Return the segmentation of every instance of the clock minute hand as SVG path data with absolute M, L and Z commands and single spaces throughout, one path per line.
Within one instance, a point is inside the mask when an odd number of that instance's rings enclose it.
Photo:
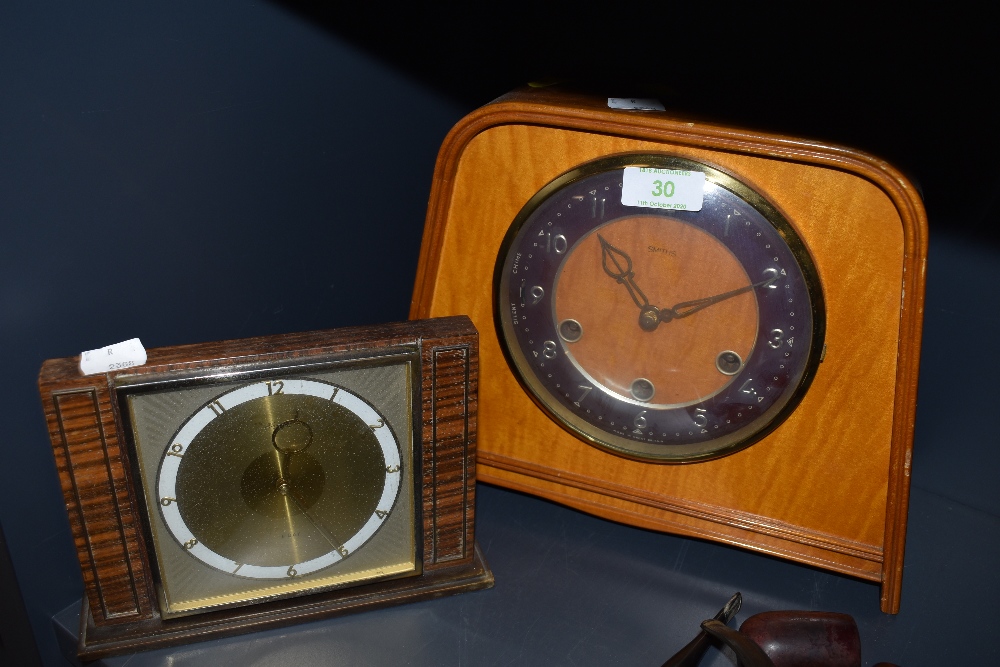
M 298 495 L 292 487 L 290 483 L 286 482 L 283 489 L 279 488 L 280 492 L 287 497 L 291 498 L 293 502 L 297 505 L 301 512 L 327 542 L 336 549 L 340 550 L 343 546 L 336 542 L 321 523 L 310 514 L 303 501 Z
M 768 272 L 774 271 L 773 275 L 762 281 L 733 290 L 709 297 L 679 303 L 670 308 L 661 308 L 659 312 L 661 321 L 684 318 L 712 305 L 745 293 L 762 286 L 769 285 L 777 279 L 778 275 L 772 268 Z

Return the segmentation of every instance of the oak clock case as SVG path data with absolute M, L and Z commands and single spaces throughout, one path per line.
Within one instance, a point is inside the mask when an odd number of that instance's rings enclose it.
M 494 276 L 498 338 L 509 363 L 526 390 L 555 420 L 586 441 L 620 454 L 651 461 L 686 462 L 726 455 L 759 440 L 789 415 L 804 394 L 820 361 L 824 327 L 822 290 L 811 257 L 789 222 L 759 194 L 718 170 L 697 162 L 659 155 L 623 155 L 585 164 L 548 183 L 522 208 L 502 243 Z M 705 174 L 704 204 L 694 211 L 622 205 L 624 173 L 628 169 L 656 170 L 653 188 L 674 190 L 673 175 Z
M 240 633 L 488 587 L 494 580 L 475 543 L 475 451 L 477 436 L 478 334 L 467 317 L 447 318 L 148 350 L 146 365 L 87 377 L 80 374 L 77 358 L 53 359 L 44 363 L 38 382 L 85 584 L 78 655 L 88 659 Z
M 454 127 L 439 149 L 410 315 L 414 318 L 466 313 L 483 333 L 480 364 L 489 381 L 481 389 L 478 478 L 623 523 L 733 545 L 878 583 L 882 610 L 898 612 L 901 589 L 926 258 L 926 220 L 921 200 L 905 177 L 884 161 L 856 150 L 807 139 L 765 133 L 658 112 L 609 109 L 607 98 L 555 86 L 518 89 L 469 114 Z M 706 174 L 703 210 L 655 210 L 621 205 L 618 174 L 628 165 Z

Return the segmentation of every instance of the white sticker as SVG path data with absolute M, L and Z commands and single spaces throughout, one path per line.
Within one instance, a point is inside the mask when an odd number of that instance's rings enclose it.
M 662 103 L 655 99 L 649 98 L 608 98 L 608 107 L 614 109 L 636 110 L 665 111 L 665 108 Z
M 108 372 L 145 364 L 147 360 L 147 354 L 139 339 L 134 338 L 123 342 L 107 346 L 99 349 L 86 351 L 81 354 L 80 361 L 80 370 L 85 375 Z
M 666 111 L 660 101 L 649 97 L 608 97 L 608 107 L 615 109 L 627 109 L 631 111 Z
M 625 167 L 624 172 L 621 201 L 622 205 L 664 209 L 698 211 L 702 209 L 705 184 L 705 173 L 695 171 L 675 170 L 646 167 Z

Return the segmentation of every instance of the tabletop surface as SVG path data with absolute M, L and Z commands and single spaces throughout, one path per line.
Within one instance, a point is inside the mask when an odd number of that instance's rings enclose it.
M 120 667 L 229 667 L 336 664 L 353 665 L 617 665 L 657 667 L 696 635 L 700 621 L 712 617 L 736 590 L 742 593 L 744 601 L 733 628 L 754 613 L 770 610 L 826 610 L 851 614 L 858 623 L 865 666 L 887 660 L 903 665 L 993 664 L 999 656 L 986 615 L 962 614 L 963 609 L 990 608 L 993 586 L 983 586 L 980 580 L 1000 558 L 996 517 L 918 488 L 913 490 L 902 608 L 897 617 L 881 613 L 876 585 L 724 546 L 627 527 L 517 493 L 480 484 L 478 506 L 478 539 L 497 580 L 493 589 L 243 636 L 107 659 L 93 664 Z M 74 639 L 80 612 L 74 604 L 56 618 L 69 645 Z M 719 667 L 734 665 L 730 656 L 713 647 L 701 664 Z

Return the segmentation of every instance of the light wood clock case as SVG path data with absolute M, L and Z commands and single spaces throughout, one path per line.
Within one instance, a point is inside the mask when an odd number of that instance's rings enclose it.
M 880 583 L 882 610 L 895 614 L 899 608 L 926 256 L 926 221 L 921 201 L 908 180 L 886 163 L 857 151 L 816 142 L 678 119 L 665 112 L 611 110 L 602 99 L 555 88 L 517 90 L 468 115 L 447 136 L 438 157 L 411 311 L 412 318 L 467 313 L 483 333 L 481 360 L 484 377 L 479 439 L 479 479 L 540 496 L 628 524 L 723 542 Z M 637 172 L 650 173 L 648 200 L 665 201 L 681 178 L 698 180 L 698 205 L 636 203 L 623 194 Z
M 467 317 L 152 349 L 145 365 L 98 375 L 81 376 L 76 358 L 48 360 L 42 367 L 39 385 L 85 583 L 79 652 L 85 659 L 241 632 L 491 586 L 493 578 L 474 544 L 474 518 L 478 367 L 478 334 Z

